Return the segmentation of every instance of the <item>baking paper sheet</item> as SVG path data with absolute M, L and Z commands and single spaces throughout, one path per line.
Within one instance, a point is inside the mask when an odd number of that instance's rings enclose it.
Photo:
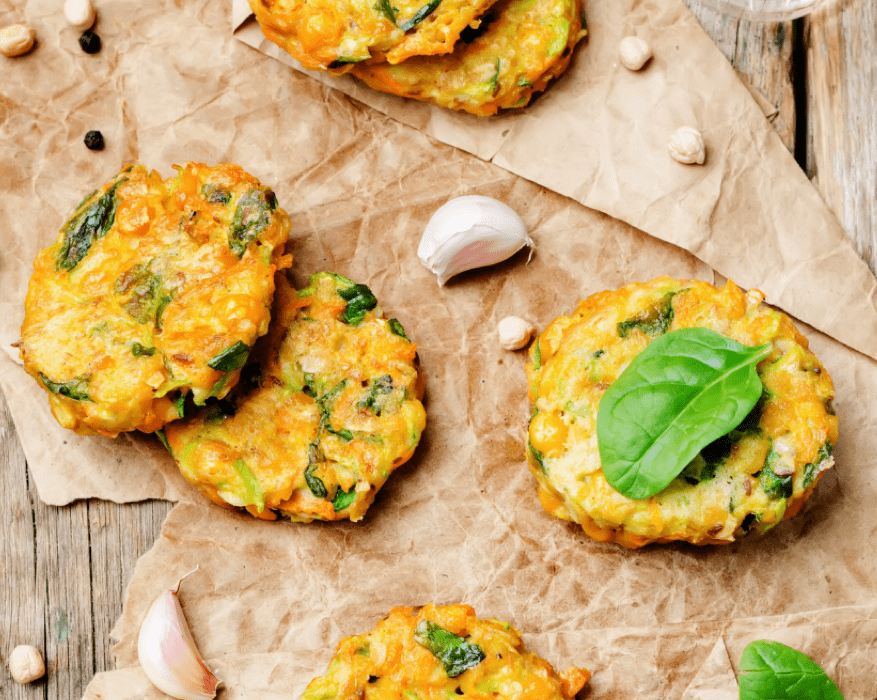
M 721 698 L 733 693 L 732 673 L 747 639 L 773 636 L 811 654 L 836 679 L 848 700 L 871 699 L 877 683 L 874 599 L 877 565 L 866 553 L 876 531 L 874 467 L 877 363 L 806 325 L 801 326 L 836 383 L 841 431 L 834 471 L 825 477 L 802 514 L 761 539 L 706 550 L 676 544 L 633 552 L 591 541 L 576 527 L 543 514 L 524 460 L 527 407 L 523 354 L 500 350 L 494 324 L 509 313 L 524 316 L 541 327 L 591 293 L 664 274 L 723 282 L 694 255 L 510 172 L 379 113 L 231 38 L 231 7 L 221 3 L 119 0 L 99 7 L 100 55 L 83 55 L 54 1 L 33 0 L 20 9 L 0 0 L 0 21 L 29 20 L 41 39 L 32 55 L 3 63 L 0 90 L 0 289 L 0 379 L 41 498 L 56 505 L 87 496 L 129 501 L 153 497 L 178 501 L 154 549 L 137 565 L 115 633 L 118 670 L 97 676 L 87 694 L 93 698 L 157 697 L 136 666 L 136 631 L 152 599 L 198 563 L 201 571 L 184 583 L 183 604 L 201 649 L 228 684 L 227 698 L 294 698 L 312 676 L 322 672 L 339 638 L 367 630 L 394 606 L 466 601 L 482 615 L 510 621 L 524 631 L 528 642 L 558 668 L 577 663 L 595 672 L 588 698 Z M 130 162 L 142 162 L 168 176 L 173 162 L 237 162 L 273 188 L 292 218 L 293 281 L 303 286 L 309 273 L 328 268 L 367 284 L 418 345 L 426 379 L 428 425 L 415 457 L 392 477 L 362 524 L 263 524 L 206 503 L 186 485 L 156 440 L 146 436 L 83 439 L 61 429 L 50 416 L 45 396 L 14 360 L 30 264 L 85 194 Z M 522 215 L 538 247 L 531 263 L 524 252 L 495 267 L 465 274 L 440 289 L 414 255 L 430 213 L 451 196 L 482 193 L 506 201 Z M 799 259 L 799 239 L 824 235 L 809 183 L 791 178 L 784 186 L 805 205 L 771 209 L 775 219 L 799 228 L 779 246 L 789 267 L 778 263 L 773 275 L 811 269 Z M 680 58 L 710 75 L 721 55 L 696 53 L 705 38 L 690 17 L 672 3 L 649 16 L 661 35 L 677 35 Z M 705 169 L 722 202 L 705 221 L 728 219 L 733 204 L 746 223 L 745 168 L 725 180 L 732 163 L 716 158 L 723 168 Z M 592 2 L 591 37 L 573 71 L 605 61 L 613 42 L 598 40 L 603 3 Z M 844 306 L 836 321 L 854 335 L 871 323 L 867 306 Z M 763 152 L 761 186 L 780 179 L 775 148 Z M 86 130 L 102 130 L 108 148 L 90 153 L 80 142 Z M 722 92 L 728 110 L 749 114 L 751 97 Z M 552 104 L 554 90 L 516 121 L 532 121 Z M 853 289 L 857 270 L 852 267 L 826 287 Z M 687 108 L 700 110 L 713 93 L 692 89 Z M 739 130 L 731 120 L 728 132 L 771 140 L 758 125 Z M 677 201 L 678 215 L 702 204 L 694 191 Z M 827 315 L 832 297 L 829 289 L 811 307 Z M 840 246 L 828 237 L 823 255 L 829 262 Z M 750 244 L 735 251 L 747 259 L 759 257 Z M 642 3 L 627 15 L 645 24 Z M 702 239 L 698 254 L 719 244 Z

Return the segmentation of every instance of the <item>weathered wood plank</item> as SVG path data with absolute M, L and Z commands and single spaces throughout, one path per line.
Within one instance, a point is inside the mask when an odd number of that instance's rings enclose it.
M 796 136 L 796 117 L 795 86 L 793 80 L 793 56 L 796 37 L 794 22 L 764 24 L 739 20 L 706 7 L 700 0 L 685 0 L 701 25 L 732 64 L 742 79 L 774 105 L 778 112 L 772 121 L 783 142 L 790 151 L 794 152 Z
M 805 34 L 808 94 L 808 147 L 807 172 L 861 254 L 873 271 L 877 272 L 877 53 L 877 6 L 867 0 L 832 0 L 805 20 Z

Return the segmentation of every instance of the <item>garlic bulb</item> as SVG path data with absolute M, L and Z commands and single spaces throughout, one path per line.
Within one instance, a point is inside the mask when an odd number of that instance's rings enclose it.
M 464 271 L 501 262 L 510 257 L 524 246 L 535 247 L 527 232 L 523 220 L 509 207 L 500 201 L 480 195 L 469 195 L 450 200 L 435 212 L 428 223 L 418 248 L 417 254 L 422 263 L 438 276 L 439 285 L 443 286 L 452 276 Z
M 161 691 L 179 700 L 199 700 L 215 697 L 217 685 L 221 682 L 206 666 L 195 644 L 179 602 L 178 592 L 184 576 L 174 589 L 162 593 L 151 605 L 142 624 L 138 639 L 138 657 L 141 665 L 150 681 Z

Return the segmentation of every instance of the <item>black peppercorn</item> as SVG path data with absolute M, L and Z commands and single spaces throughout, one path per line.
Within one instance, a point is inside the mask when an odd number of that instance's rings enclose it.
M 101 47 L 101 42 L 100 37 L 91 31 L 86 31 L 79 39 L 79 44 L 83 51 L 89 54 L 94 54 L 100 51 Z
M 100 131 L 88 131 L 84 139 L 84 142 L 87 148 L 91 150 L 102 150 L 104 147 L 104 140 Z

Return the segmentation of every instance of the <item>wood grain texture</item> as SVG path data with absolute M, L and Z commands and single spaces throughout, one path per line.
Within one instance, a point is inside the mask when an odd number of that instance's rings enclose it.
M 25 460 L 4 399 L 0 393 L 0 483 L 5 497 L 0 500 L 0 605 L 0 698 L 14 700 L 34 700 L 42 698 L 78 700 L 96 671 L 112 669 L 110 630 L 121 611 L 124 591 L 137 559 L 151 547 L 172 504 L 158 501 L 123 505 L 93 500 L 59 508 L 43 505 L 29 480 Z M 17 644 L 29 644 L 41 650 L 46 662 L 46 678 L 24 687 L 12 681 L 7 668 L 8 655 Z
M 808 145 L 807 172 L 872 271 L 877 272 L 877 6 L 870 0 L 829 0 L 825 6 L 806 19 L 805 28 L 808 122 Z
M 795 87 L 793 79 L 793 57 L 795 43 L 798 39 L 797 24 L 793 22 L 765 24 L 740 20 L 707 7 L 698 0 L 685 0 L 702 26 L 747 84 L 756 90 L 776 108 L 777 114 L 771 121 L 789 151 L 795 152 L 796 130 L 796 110 Z

